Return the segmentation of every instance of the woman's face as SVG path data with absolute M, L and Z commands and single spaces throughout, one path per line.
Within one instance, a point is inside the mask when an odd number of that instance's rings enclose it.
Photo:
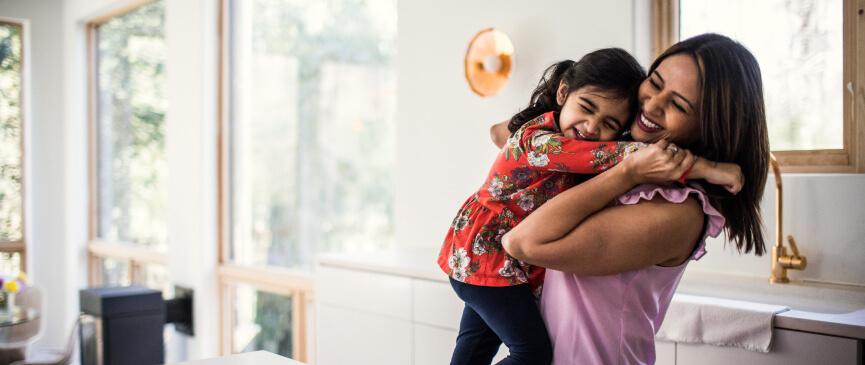
M 594 141 L 610 141 L 615 139 L 622 130 L 624 123 L 628 118 L 628 100 L 597 88 L 586 86 L 568 93 L 566 84 L 561 83 L 557 92 L 557 102 L 562 106 L 558 123 L 563 135 L 569 138 Z
M 641 108 L 631 128 L 631 134 L 634 141 L 647 142 L 653 142 L 664 139 L 686 146 L 697 141 L 700 127 L 698 119 L 698 109 L 700 104 L 699 71 L 697 63 L 689 55 L 677 54 L 664 59 L 640 86 L 638 95 Z

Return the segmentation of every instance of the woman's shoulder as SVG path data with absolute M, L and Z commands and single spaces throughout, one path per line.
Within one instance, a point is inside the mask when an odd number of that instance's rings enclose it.
M 703 236 L 699 245 L 695 248 L 693 258 L 698 259 L 705 254 L 705 239 L 709 237 L 717 237 L 722 231 L 725 224 L 725 218 L 711 203 L 702 187 L 696 184 L 663 186 L 650 184 L 643 184 L 620 196 L 617 200 L 619 204 L 626 205 L 638 204 L 646 201 L 674 204 L 696 204 L 698 209 L 694 212 L 701 212 L 705 217 Z

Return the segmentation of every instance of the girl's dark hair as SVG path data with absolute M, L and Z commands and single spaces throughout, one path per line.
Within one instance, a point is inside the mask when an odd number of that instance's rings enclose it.
M 768 171 L 769 145 L 760 68 L 755 58 L 745 47 L 729 38 L 718 34 L 704 34 L 681 41 L 669 48 L 654 61 L 649 70 L 650 75 L 664 59 L 674 55 L 685 54 L 695 59 L 700 71 L 700 101 L 697 115 L 700 125 L 700 139 L 689 148 L 696 154 L 713 161 L 736 163 L 741 167 L 745 183 L 738 195 L 732 196 L 716 185 L 705 185 L 711 203 L 726 217 L 726 237 L 732 241 L 740 252 L 748 253 L 752 250 L 760 257 L 765 251 L 759 204 L 763 193 Z
M 559 112 L 561 108 L 556 99 L 556 93 L 560 82 L 565 82 L 567 94 L 585 86 L 592 86 L 608 92 L 612 92 L 616 97 L 628 98 L 630 113 L 628 122 L 633 120 L 638 107 L 637 92 L 640 84 L 646 77 L 645 71 L 629 53 L 619 48 L 605 48 L 586 54 L 577 62 L 570 60 L 561 61 L 547 68 L 544 72 L 536 88 L 532 93 L 528 106 L 513 116 L 507 126 L 512 134 L 530 120 L 544 113 L 551 111 Z M 628 129 L 627 125 L 622 127 L 623 131 Z

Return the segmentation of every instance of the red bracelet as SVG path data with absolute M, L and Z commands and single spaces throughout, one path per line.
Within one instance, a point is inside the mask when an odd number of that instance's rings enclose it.
M 694 165 L 693 163 L 679 178 L 678 181 L 683 184 L 684 184 L 686 180 Z

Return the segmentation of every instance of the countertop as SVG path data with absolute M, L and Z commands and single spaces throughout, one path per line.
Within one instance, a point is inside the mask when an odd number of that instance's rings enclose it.
M 840 287 L 809 283 L 769 284 L 765 278 L 744 277 L 718 273 L 706 273 L 688 270 L 676 292 L 726 299 L 787 306 L 790 310 L 776 315 L 774 323 L 775 328 L 795 330 L 865 340 L 865 289 Z M 447 276 L 436 266 L 435 259 L 438 255 L 438 248 L 421 247 L 398 249 L 374 253 L 330 254 L 320 256 L 318 262 L 321 266 L 351 269 L 447 283 Z
M 304 364 L 275 354 L 265 351 L 251 352 L 220 357 L 180 363 L 174 365 L 304 365 Z

